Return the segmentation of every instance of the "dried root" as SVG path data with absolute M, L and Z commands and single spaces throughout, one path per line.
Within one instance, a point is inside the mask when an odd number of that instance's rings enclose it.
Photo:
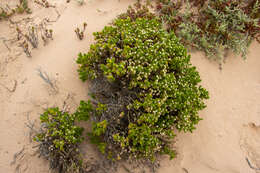
M 83 40 L 84 36 L 84 33 L 86 29 L 87 25 L 88 24 L 84 22 L 83 25 L 83 29 L 81 30 L 77 27 L 75 30 L 75 32 L 79 40 Z
M 35 0 L 34 2 L 44 7 L 45 8 L 49 8 L 50 7 L 55 8 L 55 6 L 50 4 L 47 0 Z

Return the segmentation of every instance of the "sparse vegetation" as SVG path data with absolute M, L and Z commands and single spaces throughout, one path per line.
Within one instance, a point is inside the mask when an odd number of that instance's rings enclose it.
M 81 30 L 78 26 L 75 30 L 76 35 L 79 40 L 83 40 L 84 36 L 84 33 L 86 29 L 87 25 L 87 24 L 85 21 L 83 24 L 83 29 Z
M 156 19 L 151 19 L 137 18 L 134 21 L 129 18 L 115 20 L 113 26 L 107 26 L 100 32 L 94 34 L 96 41 L 87 54 L 79 54 L 77 62 L 80 66 L 78 70 L 80 77 L 83 81 L 90 80 L 92 86 L 90 89 L 93 97 L 92 103 L 101 105 L 100 113 L 95 113 L 93 129 L 91 136 L 97 139 L 98 146 L 102 152 L 107 154 L 108 157 L 113 159 L 142 158 L 154 160 L 157 153 L 168 154 L 173 159 L 174 153 L 170 146 L 170 142 L 174 135 L 174 128 L 186 132 L 195 130 L 195 126 L 201 119 L 198 115 L 198 111 L 205 108 L 204 99 L 208 99 L 208 92 L 198 84 L 201 81 L 199 75 L 195 68 L 190 63 L 190 57 L 183 46 L 172 32 L 167 33 Z
M 260 36 L 260 4 L 258 0 L 245 1 L 241 0 L 236 1 L 228 0 L 190 0 L 185 2 L 181 0 L 177 1 L 167 0 L 156 0 L 155 11 L 156 9 L 156 15 L 167 28 L 170 31 L 174 31 L 184 45 L 191 48 L 205 52 L 207 57 L 217 60 L 221 66 L 224 61 L 225 53 L 229 50 L 245 58 L 248 51 L 248 48 L 251 42 L 255 39 L 259 42 Z M 141 7 L 143 6 L 139 0 L 134 7 L 130 7 L 127 13 L 120 16 L 128 16 L 132 19 L 136 18 L 135 16 L 150 18 L 151 15 L 147 7 Z M 146 9 L 145 13 L 143 13 L 144 9 Z
M 50 4 L 47 0 L 34 0 L 34 2 L 42 6 L 43 7 L 47 8 L 51 7 L 55 8 L 55 6 Z
M 19 5 L 16 6 L 16 8 L 11 9 L 7 4 L 5 8 L 4 7 L 0 7 L 0 21 L 6 19 L 7 19 L 16 13 L 20 13 L 20 14 L 25 12 L 29 14 L 31 13 L 31 10 L 28 5 L 28 1 L 26 0 L 19 0 Z
M 83 162 L 82 157 L 79 150 L 79 145 L 83 140 L 83 128 L 79 127 L 80 126 L 75 125 L 75 121 L 82 119 L 78 114 L 70 114 L 66 112 L 61 111 L 57 108 L 50 108 L 44 112 L 40 117 L 41 122 L 42 126 L 40 133 L 36 134 L 35 141 L 40 142 L 39 148 L 40 156 L 42 156 L 49 160 L 51 169 L 57 169 L 61 173 L 84 172 L 83 167 Z

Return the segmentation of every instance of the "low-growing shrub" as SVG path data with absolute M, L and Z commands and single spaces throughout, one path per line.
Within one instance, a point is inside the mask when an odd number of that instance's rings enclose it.
M 19 0 L 19 5 L 15 6 L 17 7 L 12 9 L 8 6 L 6 8 L 2 7 L 0 7 L 0 21 L 3 20 L 7 19 L 13 15 L 17 13 L 21 14 L 22 13 L 27 12 L 25 13 L 30 14 L 31 12 L 31 10 L 28 5 L 28 0 Z
M 246 57 L 250 43 L 254 40 L 260 41 L 260 5 L 259 0 L 252 0 L 248 1 L 242 0 L 235 1 L 231 0 L 189 0 L 185 1 L 181 0 L 176 1 L 172 0 L 155 0 L 155 13 L 146 5 L 139 0 L 135 5 L 130 7 L 126 13 L 120 15 L 119 18 L 125 18 L 129 17 L 133 20 L 139 17 L 148 18 L 158 18 L 168 31 L 173 31 L 176 35 L 187 48 L 203 51 L 206 55 L 206 56 L 219 62 L 221 68 L 227 51 L 231 51 L 236 54 L 240 55 L 245 59 Z
M 156 9 L 161 20 L 166 23 L 169 30 L 173 30 L 185 45 L 205 52 L 206 56 L 217 60 L 222 65 L 225 51 L 229 50 L 245 58 L 251 41 L 255 39 L 259 42 L 260 36 L 260 4 L 258 0 L 245 1 L 241 0 L 236 1 L 232 0 L 190 0 L 185 3 L 181 1 L 161 0 L 157 0 Z M 188 2 L 192 2 L 191 6 Z M 182 9 L 186 7 L 186 11 Z
M 198 114 L 199 111 L 205 108 L 204 100 L 208 98 L 208 93 L 199 83 L 201 80 L 196 68 L 191 65 L 189 55 L 174 33 L 165 31 L 159 21 L 152 19 L 137 18 L 133 20 L 130 18 L 115 20 L 112 26 L 107 26 L 100 32 L 94 33 L 96 43 L 90 46 L 89 52 L 85 54 L 80 53 L 77 60 L 80 79 L 84 81 L 89 80 L 92 99 L 92 104 L 98 105 L 100 111 L 92 112 L 94 124 L 92 133 L 90 135 L 98 144 L 102 152 L 107 154 L 109 158 L 117 159 L 126 158 L 143 158 L 154 160 L 157 153 L 166 154 L 173 158 L 175 153 L 170 146 L 170 141 L 174 136 L 174 128 L 180 131 L 191 132 L 195 129 L 195 126 L 201 119 Z
M 79 127 L 80 126 L 75 125 L 75 121 L 80 120 L 88 120 L 88 114 L 86 113 L 90 111 L 88 103 L 81 103 L 81 105 L 78 109 L 76 113 L 72 114 L 67 113 L 59 110 L 59 108 L 50 108 L 45 111 L 40 117 L 41 122 L 42 126 L 41 130 L 35 137 L 35 141 L 39 142 L 39 148 L 40 156 L 42 156 L 49 160 L 51 169 L 57 169 L 61 173 L 84 172 L 83 167 L 83 163 L 81 155 L 79 149 L 79 145 L 83 140 L 83 128 Z M 84 114 L 81 113 L 84 112 Z

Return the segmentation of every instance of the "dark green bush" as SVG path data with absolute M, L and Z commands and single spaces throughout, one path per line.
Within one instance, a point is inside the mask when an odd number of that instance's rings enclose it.
M 195 129 L 195 125 L 202 119 L 197 115 L 199 111 L 205 108 L 204 99 L 208 98 L 208 92 L 198 84 L 201 80 L 196 68 L 191 65 L 190 61 L 190 57 L 182 44 L 178 40 L 173 32 L 166 32 L 158 21 L 154 19 L 150 19 L 138 18 L 134 21 L 129 18 L 126 19 L 117 19 L 112 26 L 107 26 L 100 32 L 94 33 L 96 43 L 90 46 L 89 52 L 85 54 L 80 53 L 77 60 L 79 67 L 78 71 L 80 77 L 83 81 L 90 80 L 91 84 L 90 88 L 93 96 L 92 103 L 106 105 L 104 109 L 97 115 L 92 116 L 96 124 L 92 134 L 100 139 L 103 144 L 103 151 L 113 158 L 116 157 L 119 159 L 123 156 L 130 157 L 155 159 L 155 153 L 169 154 L 173 158 L 175 153 L 170 148 L 170 139 L 174 137 L 174 127 L 180 131 L 191 132 Z

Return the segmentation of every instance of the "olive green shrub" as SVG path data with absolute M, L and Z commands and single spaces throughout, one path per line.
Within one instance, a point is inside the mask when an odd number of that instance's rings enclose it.
M 93 104 L 101 104 L 104 108 L 98 113 L 92 114 L 95 125 L 93 130 L 92 137 L 98 137 L 103 152 L 112 158 L 142 158 L 154 160 L 157 153 L 170 155 L 173 159 L 175 152 L 170 148 L 171 140 L 175 135 L 174 132 L 175 129 L 186 132 L 192 132 L 201 119 L 197 113 L 206 107 L 204 100 L 209 98 L 207 91 L 199 84 L 201 80 L 198 72 L 195 67 L 190 64 L 190 56 L 173 32 L 166 32 L 161 25 L 156 19 L 150 19 L 138 18 L 134 21 L 129 18 L 115 20 L 112 26 L 107 26 L 100 32 L 94 33 L 96 43 L 91 45 L 88 53 L 79 53 L 77 61 L 79 68 L 78 70 L 81 81 L 89 80 Z
M 40 116 L 42 127 L 39 133 L 35 137 L 35 141 L 39 142 L 39 151 L 40 155 L 49 160 L 51 169 L 59 170 L 60 173 L 79 172 L 84 172 L 82 158 L 79 149 L 79 145 L 83 140 L 83 128 L 76 125 L 75 124 L 76 121 L 84 120 L 88 120 L 88 114 L 92 109 L 91 103 L 82 102 L 76 113 L 70 114 L 67 112 L 60 111 L 59 108 L 49 108 L 42 114 Z

